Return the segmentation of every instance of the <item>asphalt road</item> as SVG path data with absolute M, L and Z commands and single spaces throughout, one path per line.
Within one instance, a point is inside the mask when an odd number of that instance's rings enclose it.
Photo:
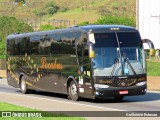
M 57 94 L 53 93 L 41 92 L 39 91 L 33 94 L 29 94 L 25 95 L 20 92 L 20 89 L 14 88 L 6 84 L 6 80 L 1 80 L 0 78 L 0 101 L 5 102 L 7 102 L 27 107 L 35 108 L 37 109 L 49 111 L 97 111 L 160 111 L 160 91 L 148 91 L 146 95 L 142 96 L 135 96 L 125 97 L 123 101 L 121 102 L 117 102 L 112 99 L 113 98 L 107 98 L 109 99 L 99 101 L 88 99 L 83 99 L 80 101 L 75 102 L 70 100 L 68 100 L 66 95 Z

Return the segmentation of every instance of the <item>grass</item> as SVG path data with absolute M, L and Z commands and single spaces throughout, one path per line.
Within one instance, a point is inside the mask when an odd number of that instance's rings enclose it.
M 57 13 L 52 17 L 49 18 L 52 19 L 59 19 L 66 20 L 67 19 L 73 21 L 74 21 L 75 19 L 76 23 L 81 23 L 85 21 L 88 21 L 92 23 L 96 21 L 96 20 L 101 16 L 97 14 L 93 11 L 89 12 L 89 11 L 78 10 L 76 9 L 72 11 L 71 10 L 67 12 L 63 12 Z
M 160 76 L 160 62 L 147 62 L 147 76 Z
M 110 0 L 66 0 L 26 0 L 26 3 L 30 4 L 27 6 L 21 6 L 10 4 L 5 4 L 5 5 L 1 2 L 5 2 L 10 1 L 12 0 L 0 0 L 0 16 L 14 16 L 20 19 L 26 20 L 28 18 L 34 20 L 32 19 L 37 19 L 37 17 L 34 13 L 35 10 L 42 10 L 44 9 L 46 4 L 50 1 L 54 1 L 60 8 L 60 9 L 64 8 L 68 8 L 68 10 L 64 12 L 59 12 L 55 14 L 50 16 L 48 15 L 43 16 L 43 18 L 47 20 L 50 19 L 62 19 L 66 20 L 67 19 L 73 21 L 75 20 L 77 24 L 85 21 L 89 21 L 90 23 L 94 22 L 101 17 L 101 15 L 103 12 L 108 13 L 121 15 L 132 16 L 134 15 L 135 17 L 135 0 L 119 0 L 121 1 Z
M 25 117 L 21 118 L 22 117 L 17 117 L 7 118 L 9 117 L 3 118 L 5 117 L 1 118 L 0 119 L 3 120 L 23 120 L 21 119 L 26 120 L 45 120 L 43 119 L 48 120 L 85 120 L 84 118 L 72 117 L 66 116 L 68 115 L 60 114 L 53 114 L 46 112 L 41 111 L 34 109 L 27 108 L 18 106 L 15 105 L 2 102 L 0 102 L 0 111 L 20 111 L 20 113 L 24 113 L 23 112 L 25 113 L 25 111 L 30 112 L 28 111 L 32 112 L 30 111 L 35 112 L 42 113 L 42 116 L 53 116 L 51 117 L 39 117 L 35 118 L 31 117 L 29 118 Z

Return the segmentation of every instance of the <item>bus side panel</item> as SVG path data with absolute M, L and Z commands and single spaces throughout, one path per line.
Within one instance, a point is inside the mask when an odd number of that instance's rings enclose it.
M 11 56 L 8 55 L 7 58 L 7 65 L 6 69 L 7 75 L 7 79 L 8 85 L 10 85 L 17 88 L 19 87 L 19 81 L 20 73 L 20 69 L 18 69 L 22 66 L 19 64 L 20 57 L 19 59 L 19 56 L 13 56 L 15 57 Z
M 11 75 L 9 70 L 7 70 L 7 79 L 8 85 L 18 88 L 19 88 L 19 84 L 17 82 L 12 76 L 13 75 Z
M 58 66 L 59 61 L 57 61 L 58 63 L 55 63 L 55 60 L 60 58 L 57 56 L 38 56 L 38 55 L 31 58 L 33 59 L 35 66 L 36 64 L 36 70 L 35 68 L 36 74 L 36 76 L 35 87 L 40 90 L 45 91 L 51 92 L 55 92 L 57 88 L 57 83 L 59 74 L 59 70 L 57 70 L 57 64 Z
M 61 93 L 67 94 L 67 82 L 69 78 L 69 77 L 73 77 L 73 79 L 77 78 L 78 74 L 78 67 L 76 59 L 76 55 L 70 54 L 63 54 L 61 61 L 62 65 L 63 68 L 61 69 L 60 76 L 58 78 L 58 82 L 59 86 L 57 90 L 58 91 L 56 92 L 61 91 Z

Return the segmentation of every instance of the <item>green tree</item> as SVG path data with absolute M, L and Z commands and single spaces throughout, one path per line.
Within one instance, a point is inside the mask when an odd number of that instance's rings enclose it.
M 136 25 L 135 19 L 133 17 L 119 16 L 115 16 L 110 15 L 102 17 L 96 21 L 96 24 L 111 24 L 124 25 L 131 26 L 135 27 Z
M 48 13 L 51 14 L 55 14 L 59 9 L 59 8 L 54 2 L 50 2 L 46 4 L 46 8 Z
M 0 58 L 5 58 L 5 50 L 6 42 L 6 38 L 9 34 L 18 33 L 28 32 L 33 31 L 33 28 L 26 23 L 20 21 L 13 17 L 10 17 L 4 16 L 0 18 Z
M 0 59 L 6 58 L 5 57 L 5 45 L 6 45 L 5 41 L 0 41 Z
M 89 21 L 85 21 L 83 22 L 78 24 L 78 26 L 84 26 L 90 24 Z

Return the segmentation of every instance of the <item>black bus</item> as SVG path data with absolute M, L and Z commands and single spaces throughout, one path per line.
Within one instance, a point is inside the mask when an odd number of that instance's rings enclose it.
M 91 99 L 112 97 L 117 100 L 122 100 L 124 96 L 143 95 L 146 93 L 147 84 L 146 71 L 145 55 L 143 47 L 143 42 L 147 42 L 141 39 L 139 32 L 135 28 L 126 26 L 116 25 L 88 25 L 79 27 L 77 26 L 72 27 L 63 29 L 35 32 L 19 34 L 12 34 L 7 37 L 7 80 L 9 85 L 22 89 L 21 90 L 23 94 L 29 93 L 33 90 L 37 90 L 51 92 L 59 93 L 68 95 L 68 99 L 71 99 L 75 101 L 82 97 L 83 98 L 91 98 Z

